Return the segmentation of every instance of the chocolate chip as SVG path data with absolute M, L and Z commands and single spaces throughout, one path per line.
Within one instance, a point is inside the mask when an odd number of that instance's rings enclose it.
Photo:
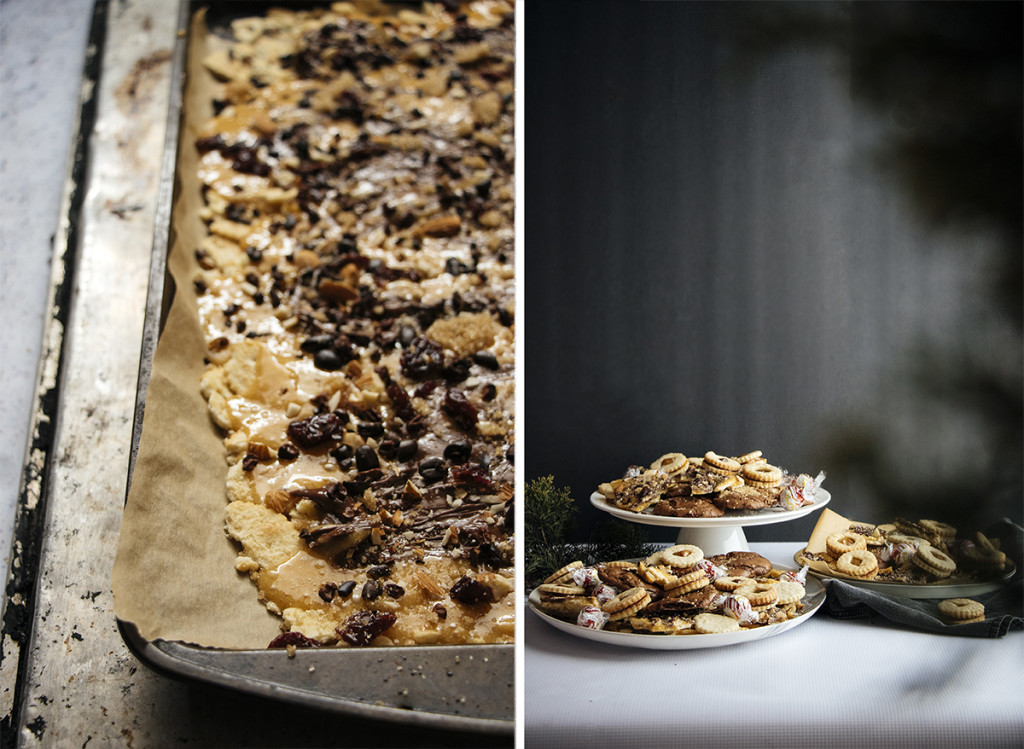
M 450 444 L 446 447 L 443 454 L 444 458 L 455 464 L 459 464 L 464 463 L 469 460 L 472 450 L 472 445 L 466 441 L 458 441 Z
M 370 445 L 362 445 L 355 452 L 355 460 L 356 466 L 359 471 L 364 471 L 380 467 L 380 463 L 376 452 Z
M 484 401 L 487 402 L 493 401 L 497 394 L 497 387 L 492 383 L 486 383 L 481 389 L 481 396 Z
M 299 451 L 297 447 L 290 443 L 283 443 L 278 450 L 278 459 L 282 461 L 292 461 L 299 457 Z
M 391 574 L 391 568 L 386 565 L 377 565 L 368 569 L 366 575 L 372 579 L 376 580 L 389 577 Z
M 444 465 L 442 458 L 436 457 L 426 459 L 418 467 L 419 474 L 426 480 L 432 482 L 438 481 L 444 479 L 447 474 L 447 470 Z
M 415 457 L 418 451 L 418 442 L 414 439 L 407 439 L 399 441 L 397 455 L 398 460 L 403 461 L 407 461 Z
M 364 585 L 362 589 L 361 594 L 363 600 L 372 601 L 378 598 L 382 594 L 383 590 L 382 586 L 374 580 L 369 580 Z
M 325 602 L 329 602 L 333 601 L 338 592 L 338 588 L 337 584 L 329 582 L 322 584 L 318 592 L 319 597 Z
M 405 591 L 401 586 L 394 583 L 387 583 L 385 586 L 385 591 L 388 596 L 395 599 L 402 597 Z
M 300 348 L 307 353 L 314 353 L 331 347 L 334 341 L 334 336 L 327 334 L 318 334 L 320 335 L 311 336 L 307 338 L 300 344 Z
M 337 594 L 345 598 L 349 597 L 355 589 L 356 582 L 352 580 L 348 580 L 337 586 Z
M 378 452 L 380 456 L 388 460 L 394 460 L 397 456 L 399 444 L 397 440 L 392 438 L 388 438 L 381 441 L 378 447 Z
M 500 366 L 496 356 L 491 350 L 480 350 L 473 354 L 472 358 L 475 363 L 490 370 L 498 370 Z
M 447 616 L 447 610 L 445 606 L 441 603 L 437 603 L 433 606 L 433 610 L 437 615 L 440 619 L 445 620 Z
M 326 348 L 316 352 L 314 356 L 314 365 L 319 369 L 326 371 L 336 371 L 342 368 L 346 362 L 338 352 L 331 348 Z
M 340 463 L 340 462 L 351 459 L 354 454 L 353 448 L 349 445 L 343 443 L 329 453 L 331 456 Z
M 378 422 L 361 422 L 357 424 L 357 432 L 364 438 L 376 438 L 382 436 L 385 430 L 384 425 Z

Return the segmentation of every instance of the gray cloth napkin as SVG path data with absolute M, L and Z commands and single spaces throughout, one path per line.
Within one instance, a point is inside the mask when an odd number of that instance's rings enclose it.
M 839 580 L 833 580 L 828 583 L 826 609 L 832 617 L 842 619 L 860 618 L 877 615 L 897 624 L 938 633 L 962 636 L 1000 638 L 1011 631 L 1024 629 L 1024 582 L 1021 571 L 1021 551 L 1024 544 L 1024 527 L 1004 519 L 985 534 L 1002 539 L 1004 552 L 1016 563 L 1017 571 L 1009 583 L 996 591 L 982 595 L 949 597 L 968 597 L 985 605 L 986 616 L 985 621 L 951 625 L 944 622 L 938 615 L 939 599 L 915 599 L 895 597 L 857 587 Z

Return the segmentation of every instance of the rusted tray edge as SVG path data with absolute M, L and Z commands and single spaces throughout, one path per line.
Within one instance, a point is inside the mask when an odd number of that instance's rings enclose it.
M 230 651 L 199 647 L 187 643 L 161 640 L 149 641 L 142 637 L 132 623 L 117 619 L 118 629 L 127 647 L 140 661 L 159 673 L 187 681 L 197 681 L 289 703 L 367 718 L 427 727 L 508 736 L 515 731 L 514 645 L 436 646 L 349 650 L 298 650 L 292 659 L 285 651 Z M 215 3 L 180 0 L 177 34 L 172 63 L 171 91 L 156 210 L 152 253 L 129 462 L 126 501 L 138 450 L 154 353 L 174 289 L 167 268 L 176 180 L 177 152 L 180 134 L 189 20 L 195 12 Z M 409 676 L 417 680 L 452 687 L 450 696 L 432 694 L 433 706 L 416 705 L 415 692 L 405 687 L 389 688 L 393 698 L 388 700 L 379 695 L 370 701 L 307 687 L 299 678 L 306 674 L 336 670 L 343 664 L 347 672 L 393 660 L 417 664 L 411 669 L 401 667 L 384 677 L 384 682 Z M 231 12 L 242 13 L 244 5 L 231 3 Z

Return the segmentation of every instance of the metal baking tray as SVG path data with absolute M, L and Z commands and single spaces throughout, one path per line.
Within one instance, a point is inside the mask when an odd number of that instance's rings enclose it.
M 484 645 L 298 650 L 292 656 L 283 650 L 222 650 L 163 640 L 146 641 L 131 623 L 117 621 L 123 641 L 140 661 L 157 671 L 176 678 L 203 682 L 241 692 L 332 712 L 423 727 L 502 736 L 513 735 L 515 710 L 515 662 L 513 645 Z M 175 196 L 177 151 L 182 120 L 189 22 L 195 12 L 206 9 L 215 33 L 236 17 L 257 13 L 269 6 L 265 3 L 181 1 L 177 37 L 173 56 L 172 85 L 160 181 L 129 466 L 129 487 L 137 455 L 153 356 L 174 288 L 166 268 L 171 242 L 171 215 Z

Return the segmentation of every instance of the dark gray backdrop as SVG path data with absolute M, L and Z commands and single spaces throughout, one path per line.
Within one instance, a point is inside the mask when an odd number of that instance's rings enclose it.
M 979 527 L 1000 516 L 1021 517 L 1021 4 L 580 2 L 527 1 L 525 8 L 525 133 L 525 336 L 525 469 L 527 480 L 550 474 L 580 502 L 579 536 L 590 531 L 599 515 L 586 499 L 599 483 L 668 452 L 737 454 L 757 448 L 783 467 L 813 473 L 825 469 L 835 511 L 863 520 L 932 517 Z M 802 520 L 746 530 L 751 540 L 805 540 L 817 515 Z M 651 528 L 652 539 L 670 540 L 675 533 Z

